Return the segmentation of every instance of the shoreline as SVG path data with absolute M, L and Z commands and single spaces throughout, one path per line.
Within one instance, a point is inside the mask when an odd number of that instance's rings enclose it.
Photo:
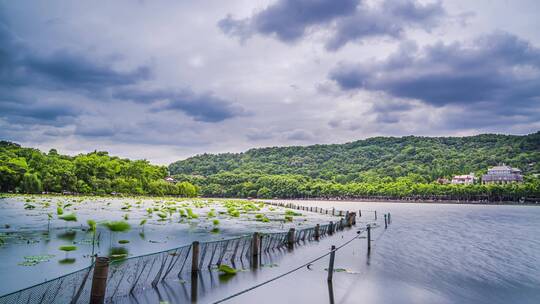
M 272 199 L 255 199 L 261 201 L 278 201 L 282 200 L 289 201 L 295 201 L 332 202 L 341 202 L 345 203 L 350 202 L 383 203 L 400 203 L 423 204 L 440 204 L 463 205 L 476 205 L 499 206 L 540 206 L 540 202 L 527 202 L 519 203 L 521 202 L 503 201 L 492 202 L 480 201 L 471 201 L 449 200 L 417 200 L 395 199 L 350 199 L 338 199 L 334 198 L 324 199 L 319 198 L 299 199 L 280 199 L 274 198 Z
M 527 201 L 523 202 L 507 201 L 490 201 L 468 200 L 449 200 L 441 199 L 437 200 L 419 199 L 393 199 L 371 198 L 297 198 L 275 198 L 267 199 L 259 198 L 207 197 L 190 197 L 168 196 L 136 195 L 87 195 L 73 194 L 51 193 L 32 194 L 18 193 L 0 193 L 0 199 L 3 198 L 13 196 L 47 196 L 70 197 L 108 197 L 113 198 L 142 197 L 151 197 L 155 198 L 160 197 L 172 197 L 190 199 L 234 199 L 245 200 L 268 201 L 315 201 L 322 202 L 326 201 L 331 202 L 359 202 L 382 203 L 401 203 L 424 204 L 444 204 L 467 205 L 497 205 L 520 206 L 540 206 L 540 201 Z

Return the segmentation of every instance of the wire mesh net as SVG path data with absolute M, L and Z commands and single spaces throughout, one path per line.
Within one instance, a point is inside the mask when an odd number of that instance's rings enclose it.
M 88 267 L 52 280 L 0 297 L 0 304 L 38 303 L 88 303 L 90 296 L 91 286 L 93 271 L 93 265 Z
M 185 282 L 191 279 L 190 273 L 193 267 L 193 245 L 187 245 L 176 248 L 146 255 L 128 258 L 113 258 L 109 266 L 105 298 L 106 302 L 116 302 L 149 288 L 156 288 L 161 282 L 174 280 Z M 242 268 L 253 263 L 254 243 L 259 247 L 257 252 L 268 255 L 286 246 L 290 246 L 291 237 L 288 232 L 279 232 L 260 234 L 259 242 L 253 242 L 253 234 L 230 239 L 199 243 L 198 271 L 214 270 L 220 265 L 225 264 L 234 266 L 238 265 Z M 58 278 L 0 297 L 0 304 L 39 303 L 87 303 L 90 297 L 94 264 L 91 266 Z M 347 221 L 343 218 L 336 222 L 302 229 L 294 230 L 293 245 L 298 246 L 344 229 Z M 338 213 L 343 214 L 345 212 L 329 209 L 316 208 L 315 212 L 330 214 Z

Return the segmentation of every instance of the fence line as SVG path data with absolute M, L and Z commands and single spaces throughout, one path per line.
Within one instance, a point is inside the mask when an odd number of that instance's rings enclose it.
M 270 254 L 276 250 L 306 243 L 334 233 L 356 224 L 356 213 L 333 209 L 311 208 L 296 205 L 269 203 L 293 209 L 310 211 L 341 216 L 346 216 L 337 221 L 297 230 L 293 228 L 287 232 L 268 233 L 249 235 L 223 240 L 206 242 L 187 245 L 141 256 L 126 258 L 113 258 L 109 265 L 106 281 L 106 290 L 103 301 L 112 302 L 121 297 L 128 297 L 148 288 L 154 288 L 161 282 L 165 280 L 175 280 L 186 281 L 191 278 L 190 274 L 205 270 L 210 270 L 224 264 L 231 265 L 236 268 L 237 262 L 244 269 L 244 265 L 255 266 L 259 261 L 262 254 Z M 93 264 L 88 267 L 55 279 L 0 297 L 0 304 L 31 303 L 87 303 L 91 293 L 93 274 L 96 268 Z

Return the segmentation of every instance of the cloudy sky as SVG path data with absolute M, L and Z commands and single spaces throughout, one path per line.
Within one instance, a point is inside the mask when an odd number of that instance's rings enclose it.
M 426 0 L 309 0 L 87 1 L 20 1 L 0 0 L 0 138 L 47 150 L 53 147 L 64 153 L 72 154 L 104 149 L 122 157 L 143 158 L 163 164 L 204 152 L 239 152 L 253 147 L 323 143 L 339 143 L 381 135 L 468 135 L 488 132 L 518 134 L 532 133 L 540 128 L 540 1 L 511 0 Z

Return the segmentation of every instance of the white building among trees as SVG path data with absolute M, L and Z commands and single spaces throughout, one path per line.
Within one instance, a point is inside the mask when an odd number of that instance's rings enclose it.
M 454 176 L 451 182 L 451 184 L 463 184 L 465 185 L 474 184 L 476 178 L 474 173 L 471 173 L 467 175 L 460 175 Z
M 482 179 L 482 183 L 485 184 L 495 183 L 500 184 L 505 184 L 515 182 L 523 182 L 523 176 L 520 169 L 511 167 L 503 164 L 502 165 L 493 167 L 488 170 L 487 174 L 483 175 Z

